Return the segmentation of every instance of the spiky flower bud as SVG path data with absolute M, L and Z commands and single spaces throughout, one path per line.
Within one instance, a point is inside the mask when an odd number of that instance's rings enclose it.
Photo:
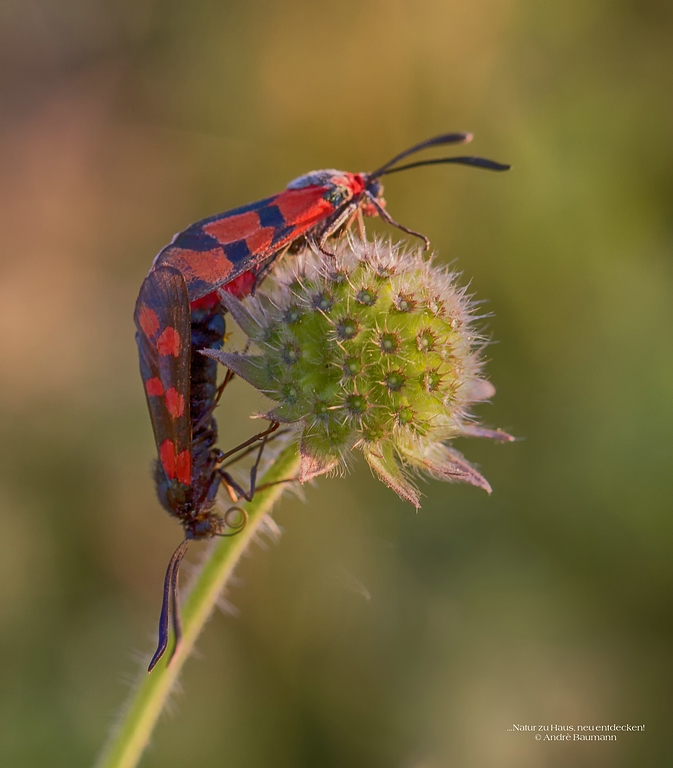
M 495 394 L 492 386 L 480 376 L 483 341 L 475 331 L 469 298 L 455 284 L 455 275 L 431 264 L 419 250 L 410 252 L 388 242 L 351 241 L 338 245 L 333 259 L 306 249 L 276 270 L 274 284 L 243 302 L 224 292 L 221 300 L 257 349 L 256 354 L 208 353 L 279 404 L 264 416 L 270 420 L 299 424 L 302 482 L 336 468 L 354 446 L 360 448 L 373 471 L 401 497 L 419 507 L 419 495 L 405 468 L 421 470 L 438 479 L 470 483 L 491 492 L 486 479 L 445 441 L 461 436 L 480 436 L 509 442 L 512 438 L 502 432 L 478 428 L 471 419 L 470 406 Z

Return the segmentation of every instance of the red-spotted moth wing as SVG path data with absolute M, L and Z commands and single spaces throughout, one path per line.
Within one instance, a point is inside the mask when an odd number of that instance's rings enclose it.
M 179 269 L 169 266 L 159 266 L 151 271 L 143 283 L 137 300 L 134 318 L 137 329 L 136 339 L 139 349 L 141 375 L 146 393 L 159 458 L 167 479 L 187 486 L 191 485 L 192 441 L 190 414 L 190 343 L 191 335 L 189 297 L 185 280 Z
M 272 197 L 216 215 L 195 223 L 175 236 L 172 242 L 156 258 L 155 267 L 169 265 L 177 268 L 185 277 L 190 301 L 194 301 L 233 281 L 246 271 L 255 269 L 305 233 L 313 228 L 335 211 L 335 205 L 327 199 L 332 187 L 322 185 L 300 190 L 286 190 Z

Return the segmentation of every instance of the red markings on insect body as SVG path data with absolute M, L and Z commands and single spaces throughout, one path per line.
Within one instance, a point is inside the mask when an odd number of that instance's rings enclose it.
M 166 391 L 165 399 L 166 407 L 170 415 L 174 418 L 178 418 L 183 415 L 185 406 L 185 400 L 183 395 L 178 392 L 175 388 L 172 387 Z
M 260 253 L 271 244 L 276 231 L 275 226 L 262 226 L 260 214 L 254 210 L 239 215 L 227 217 L 204 225 L 203 230 L 224 244 L 233 243 L 237 241 L 245 240 L 250 253 Z
M 246 244 L 251 253 L 259 253 L 264 251 L 267 247 L 271 245 L 276 230 L 272 227 L 268 227 L 258 229 L 245 238 Z
M 362 174 L 358 173 L 354 174 L 347 172 L 345 175 L 347 178 L 349 184 L 348 184 L 352 191 L 354 196 L 358 195 L 365 189 L 366 185 L 365 179 Z
M 256 279 L 256 275 L 253 270 L 248 270 L 222 286 L 219 290 L 227 292 L 240 299 L 250 295 L 255 285 Z M 211 309 L 217 306 L 220 300 L 218 296 L 218 292 L 215 291 L 189 303 L 192 311 L 200 309 Z
M 176 453 L 175 446 L 172 440 L 166 438 L 159 448 L 159 455 L 162 466 L 166 475 L 169 480 L 175 479 L 176 469 Z
M 139 314 L 138 321 L 143 331 L 147 337 L 152 337 L 158 330 L 160 326 L 160 321 L 155 311 L 145 306 L 141 306 Z
M 317 221 L 328 215 L 334 210 L 334 206 L 323 197 L 324 188 L 320 187 L 316 188 L 309 187 L 304 189 L 285 191 L 276 197 L 275 203 L 285 220 L 295 225 L 299 225 Z
M 219 303 L 219 298 L 217 292 L 214 291 L 200 298 L 190 302 L 190 308 L 192 311 L 200 309 L 214 309 Z
M 164 390 L 163 385 L 160 378 L 154 377 L 147 380 L 145 384 L 146 391 L 148 396 L 160 396 L 164 394 Z
M 178 481 L 186 485 L 191 485 L 191 458 L 189 450 L 185 450 L 177 455 L 176 462 L 176 476 Z
M 177 358 L 179 356 L 181 347 L 181 339 L 179 334 L 176 329 L 170 326 L 167 326 L 158 338 L 156 343 L 157 349 L 160 355 L 165 356 L 172 355 Z
M 226 256 L 221 248 L 216 248 L 206 251 L 198 251 L 176 248 L 170 255 L 170 264 L 182 272 L 187 280 L 196 279 L 216 285 L 220 284 L 226 280 L 226 276 L 232 271 L 233 267 L 231 262 Z
M 260 218 L 258 213 L 254 211 L 244 213 L 227 217 L 214 221 L 203 226 L 203 230 L 218 240 L 222 243 L 229 243 L 238 240 L 245 239 L 260 229 Z
M 189 450 L 184 450 L 178 454 L 174 442 L 167 438 L 161 445 L 159 449 L 159 455 L 161 463 L 167 478 L 171 480 L 177 479 L 180 482 L 186 485 L 191 485 L 191 458 Z

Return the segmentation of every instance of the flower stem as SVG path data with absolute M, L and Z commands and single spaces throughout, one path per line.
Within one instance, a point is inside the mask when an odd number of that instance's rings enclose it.
M 112 731 L 97 764 L 97 768 L 134 768 L 149 742 L 153 729 L 184 664 L 191 653 L 196 640 L 213 610 L 217 600 L 240 557 L 252 540 L 262 521 L 286 486 L 276 481 L 296 476 L 299 462 L 296 445 L 292 444 L 284 449 L 260 481 L 260 486 L 277 483 L 257 492 L 251 502 L 244 506 L 248 515 L 247 525 L 240 534 L 229 538 L 222 538 L 214 547 L 195 580 L 182 608 L 183 634 L 181 646 L 168 664 L 169 653 L 164 656 L 149 675 L 145 673 L 138 687 L 123 708 L 119 722 Z

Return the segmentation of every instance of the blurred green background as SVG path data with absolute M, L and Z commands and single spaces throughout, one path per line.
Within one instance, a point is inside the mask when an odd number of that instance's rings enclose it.
M 673 367 L 673 7 L 668 0 L 474 0 L 345 0 L 341 3 L 87 0 L 6 0 L 0 8 L 0 213 L 2 268 L 0 283 L 0 764 L 6 767 L 91 765 L 155 638 L 164 567 L 181 531 L 157 505 L 149 472 L 154 449 L 137 363 L 132 314 L 138 288 L 156 252 L 195 219 L 280 191 L 291 178 L 318 167 L 369 170 L 411 143 L 443 131 L 473 130 L 472 152 L 515 165 L 505 176 L 456 167 L 422 169 L 390 178 L 385 187 L 390 212 L 399 220 L 427 234 L 445 262 L 453 260 L 489 312 L 488 372 L 499 394 L 479 410 L 483 421 L 526 438 L 510 446 L 463 440 L 457 447 L 479 464 L 495 489 L 491 498 L 474 488 L 428 483 L 419 515 L 373 479 L 361 461 L 347 478 L 325 480 L 282 502 L 275 517 L 285 531 L 279 544 L 253 548 L 227 598 L 238 614 L 213 618 L 182 678 L 183 692 L 160 722 L 143 766 L 494 768 L 673 765 L 671 740 Z M 616 723 L 646 724 L 646 731 L 603 744 L 544 744 L 506 730 L 514 724 Z M 219 411 L 223 448 L 249 436 L 255 399 L 239 382 Z

